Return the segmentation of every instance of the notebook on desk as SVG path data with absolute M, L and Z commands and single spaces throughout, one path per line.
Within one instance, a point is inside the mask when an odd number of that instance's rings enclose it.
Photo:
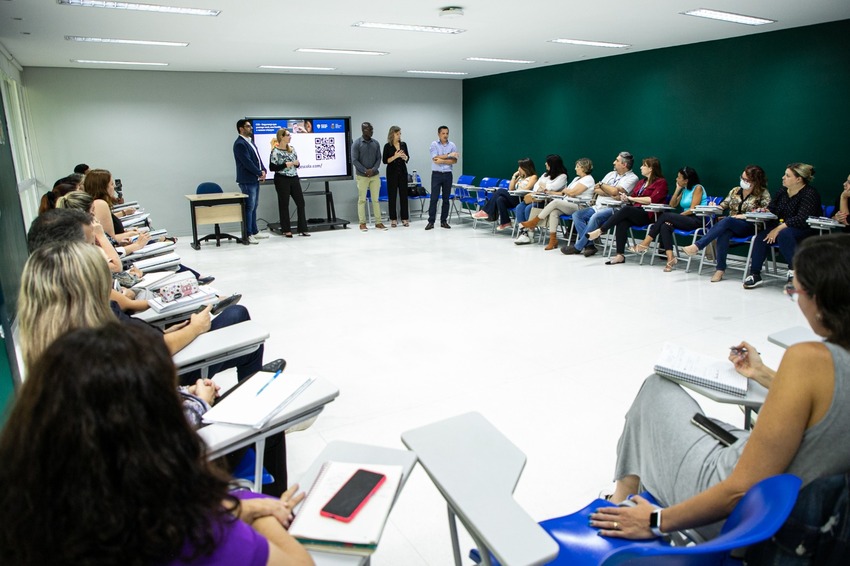
M 289 529 L 289 533 L 308 549 L 365 556 L 372 554 L 376 549 L 402 478 L 402 466 L 329 461 L 325 463 L 300 506 Z M 349 523 L 320 515 L 321 510 L 354 473 L 361 469 L 385 475 L 386 479 Z
M 226 399 L 222 399 L 211 409 L 204 414 L 203 419 L 205 423 L 224 423 L 248 426 L 259 429 L 269 422 L 273 417 L 288 405 L 313 382 L 314 378 L 280 372 L 274 373 L 260 371 L 238 385 L 238 389 L 228 394 Z
M 656 373 L 673 381 L 684 381 L 724 393 L 745 397 L 748 391 L 748 379 L 737 372 L 729 361 L 721 360 L 692 351 L 678 345 L 670 343 L 665 343 L 654 369 Z

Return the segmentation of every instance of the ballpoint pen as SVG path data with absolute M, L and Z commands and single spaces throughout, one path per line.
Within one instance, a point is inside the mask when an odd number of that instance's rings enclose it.
M 259 394 L 263 392 L 263 390 L 267 388 L 282 372 L 282 368 L 281 370 L 276 371 L 274 375 L 259 389 L 255 395 L 255 396 L 259 396 Z

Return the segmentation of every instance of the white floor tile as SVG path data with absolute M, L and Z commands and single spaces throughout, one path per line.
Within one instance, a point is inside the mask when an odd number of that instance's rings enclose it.
M 217 278 L 215 285 L 224 292 L 240 292 L 253 317 L 272 331 L 265 358 L 285 357 L 288 370 L 318 374 L 337 384 L 342 392 L 309 430 L 288 436 L 290 478 L 298 478 L 329 441 L 340 439 L 401 448 L 401 432 L 466 411 L 480 411 L 528 455 L 528 462 L 514 496 L 533 517 L 541 520 L 581 508 L 612 480 L 615 447 L 626 409 L 652 366 L 663 341 L 673 340 L 718 357 L 726 357 L 729 346 L 745 338 L 758 347 L 767 361 L 777 365 L 783 351 L 767 342 L 766 334 L 806 322 L 778 284 L 746 292 L 735 278 L 711 285 L 708 275 L 685 274 L 683 261 L 675 272 L 663 273 L 663 263 L 640 266 L 633 256 L 622 266 L 605 266 L 602 257 L 566 256 L 538 245 L 514 246 L 509 236 L 455 221 L 451 230 L 424 231 L 425 221 L 413 220 L 410 227 L 362 233 L 355 229 L 316 232 L 312 237 L 287 239 L 274 235 L 254 246 L 205 244 L 200 251 L 192 250 L 186 237 L 177 246 L 185 264 Z M 395 508 L 372 565 L 442 565 L 452 563 L 445 503 L 421 469 L 416 468 Z M 738 425 L 744 421 L 739 409 L 700 400 L 709 413 Z M 461 542 L 465 554 L 471 543 L 465 534 Z

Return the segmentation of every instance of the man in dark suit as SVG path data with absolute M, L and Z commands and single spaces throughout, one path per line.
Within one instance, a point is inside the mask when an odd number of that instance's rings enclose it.
M 248 196 L 246 208 L 246 221 L 249 244 L 258 244 L 257 237 L 267 237 L 267 235 L 258 236 L 259 232 L 256 221 L 256 214 L 259 197 L 259 183 L 266 178 L 266 170 L 260 158 L 258 150 L 253 141 L 253 134 L 252 125 L 248 119 L 241 119 L 236 122 L 239 135 L 233 145 L 233 150 L 236 166 L 236 181 L 242 193 Z

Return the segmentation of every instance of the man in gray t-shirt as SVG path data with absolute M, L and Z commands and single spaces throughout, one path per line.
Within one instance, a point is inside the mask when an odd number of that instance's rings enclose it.
M 358 191 L 358 211 L 359 227 L 361 231 L 367 231 L 366 202 L 367 191 L 370 192 L 375 219 L 375 229 L 388 230 L 382 222 L 379 200 L 380 186 L 379 167 L 382 161 L 382 157 L 380 144 L 372 138 L 373 128 L 369 122 L 363 122 L 361 126 L 362 136 L 353 142 L 351 151 L 352 163 L 355 169 L 356 182 Z

